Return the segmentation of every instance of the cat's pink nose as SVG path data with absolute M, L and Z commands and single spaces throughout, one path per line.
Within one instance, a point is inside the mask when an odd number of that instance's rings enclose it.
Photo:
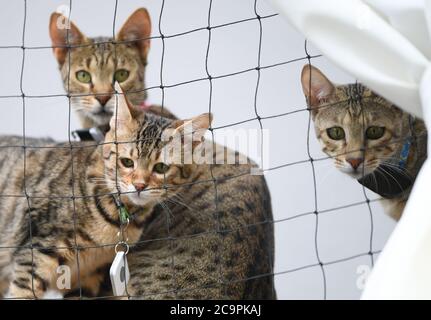
M 142 183 L 134 183 L 134 188 L 135 186 L 136 191 L 140 192 L 144 191 L 147 186 L 146 184 Z
M 98 102 L 102 105 L 100 106 L 105 106 L 108 101 L 110 100 L 111 96 L 112 95 L 100 95 L 95 97 Z
M 362 158 L 349 158 L 345 160 L 351 165 L 354 170 L 355 170 L 363 163 L 364 159 Z

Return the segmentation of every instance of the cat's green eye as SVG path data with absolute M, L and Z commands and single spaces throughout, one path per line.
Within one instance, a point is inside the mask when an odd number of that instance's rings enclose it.
M 91 77 L 90 73 L 84 70 L 81 70 L 76 72 L 76 76 L 77 80 L 83 83 L 90 83 L 91 81 Z
M 124 69 L 119 69 L 121 70 L 117 70 L 114 75 L 114 80 L 120 83 L 123 82 L 128 79 L 129 75 L 129 71 L 128 71 Z
M 160 163 L 162 162 L 155 164 L 153 168 L 153 171 L 159 174 L 163 174 L 167 172 L 169 170 L 170 166 L 164 163 Z
M 385 127 L 371 126 L 366 130 L 365 134 L 367 139 L 376 140 L 376 139 L 380 139 L 384 135 L 385 131 Z
M 134 167 L 134 161 L 132 159 L 128 158 L 120 158 L 120 160 L 123 166 L 127 168 L 131 168 Z
M 330 138 L 334 140 L 340 140 L 345 138 L 345 132 L 343 128 L 339 127 L 332 127 L 327 129 L 327 133 Z

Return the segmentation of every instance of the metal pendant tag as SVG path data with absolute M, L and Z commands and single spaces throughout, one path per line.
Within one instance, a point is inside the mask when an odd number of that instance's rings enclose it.
M 129 282 L 130 276 L 129 270 L 128 266 L 126 253 L 123 251 L 118 251 L 116 255 L 110 269 L 110 278 L 114 296 L 126 296 L 126 287 Z

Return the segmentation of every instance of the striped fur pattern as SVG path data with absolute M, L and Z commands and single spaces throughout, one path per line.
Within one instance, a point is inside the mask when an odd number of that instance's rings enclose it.
M 321 144 L 323 152 L 334 159 L 335 167 L 356 179 L 369 175 L 373 175 L 377 170 L 383 170 L 381 165 L 389 166 L 401 174 L 414 181 L 427 155 L 427 132 L 423 121 L 412 117 L 390 102 L 359 83 L 336 86 L 330 82 L 320 70 L 307 64 L 302 71 L 302 84 L 304 93 L 312 110 L 312 116 L 317 137 Z M 395 219 L 399 220 L 410 193 L 410 188 L 396 197 L 382 201 L 387 213 Z M 400 157 L 404 144 L 409 137 L 415 137 L 414 143 L 411 145 L 409 155 L 404 168 L 399 166 Z M 382 136 L 376 139 L 367 138 L 367 129 L 371 127 L 384 128 Z M 344 135 L 342 139 L 334 140 L 330 135 L 329 129 L 335 127 L 342 128 Z M 390 177 L 388 183 L 398 183 L 396 179 Z
M 67 144 L 44 144 L 44 148 L 32 148 L 30 141 L 23 155 L 22 138 L 2 136 L 0 140 L 0 172 L 1 176 L 0 203 L 0 286 L 8 298 L 42 298 L 47 290 L 59 290 L 64 295 L 70 291 L 58 286 L 58 266 L 67 266 L 71 272 L 71 291 L 78 287 L 87 288 L 92 295 L 97 294 L 101 282 L 106 274 L 105 265 L 112 261 L 114 253 L 113 245 L 118 241 L 119 221 L 117 208 L 112 194 L 121 193 L 120 199 L 134 218 L 126 231 L 130 244 L 138 241 L 145 223 L 151 216 L 155 205 L 174 196 L 182 184 L 192 183 L 199 175 L 199 166 L 194 164 L 186 165 L 169 164 L 169 168 L 163 175 L 154 171 L 155 164 L 161 162 L 161 134 L 168 127 L 179 128 L 184 121 L 174 121 L 149 114 L 134 113 L 122 94 L 111 124 L 113 128 L 107 133 L 105 144 L 97 147 L 91 144 Z M 122 161 L 124 157 L 134 162 L 132 167 L 125 166 Z M 207 121 L 199 122 L 204 126 L 209 127 L 210 115 L 205 115 Z M 135 185 L 144 185 L 140 191 Z

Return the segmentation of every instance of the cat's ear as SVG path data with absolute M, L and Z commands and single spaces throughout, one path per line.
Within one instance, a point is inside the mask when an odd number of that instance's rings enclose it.
M 131 128 L 133 120 L 133 107 L 128 100 L 118 82 L 115 82 L 114 89 L 115 87 L 116 104 L 114 108 L 114 112 L 112 117 L 110 121 L 110 130 L 107 132 L 105 141 L 115 141 L 115 138 L 129 132 L 129 128 Z M 111 151 L 111 143 L 106 143 L 103 147 L 103 154 L 104 158 L 109 158 Z
M 200 144 L 203 136 L 210 126 L 213 119 L 212 113 L 205 113 L 198 116 L 185 120 L 177 120 L 172 123 L 171 127 L 174 131 L 173 136 L 178 134 L 183 137 L 183 142 L 186 141 L 191 141 L 193 148 Z M 184 139 L 185 138 L 190 138 L 188 139 Z
M 113 115 L 110 122 L 110 128 L 114 130 L 117 129 L 117 131 L 125 128 L 128 124 L 132 122 L 133 118 L 132 114 L 133 106 L 131 105 L 118 82 L 116 81 L 114 86 L 116 93 L 116 100 L 117 102 L 114 111 Z
M 301 81 L 304 94 L 309 103 L 310 107 L 316 107 L 327 100 L 330 96 L 334 93 L 335 87 L 329 79 L 317 68 L 313 66 L 309 65 L 304 65 L 301 76 Z
M 144 8 L 139 8 L 129 17 L 122 27 L 117 36 L 117 40 L 122 41 L 129 41 L 138 40 L 140 41 L 133 42 L 137 47 L 139 51 L 142 61 L 146 62 L 147 55 L 150 47 L 151 25 L 150 17 L 148 11 Z
M 54 54 L 59 64 L 62 65 L 64 64 L 68 50 L 66 46 L 71 45 L 77 45 L 83 43 L 85 39 L 85 37 L 75 25 L 70 21 L 68 21 L 68 18 L 59 13 L 54 12 L 51 16 L 49 26 L 49 31 L 52 43 L 53 49 Z

